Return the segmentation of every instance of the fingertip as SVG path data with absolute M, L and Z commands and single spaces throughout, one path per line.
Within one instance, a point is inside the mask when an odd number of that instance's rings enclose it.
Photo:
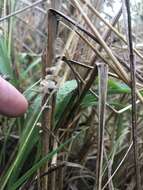
M 22 115 L 27 111 L 28 107 L 28 102 L 24 96 L 13 86 L 2 78 L 0 76 L 0 113 L 3 115 L 10 117 L 17 117 Z
M 9 116 L 14 117 L 22 116 L 25 112 L 26 114 L 26 112 L 28 108 L 28 102 L 25 97 L 21 94 L 19 92 L 18 97 L 19 95 L 17 102 L 15 104 L 15 110 L 12 112 L 11 112 Z

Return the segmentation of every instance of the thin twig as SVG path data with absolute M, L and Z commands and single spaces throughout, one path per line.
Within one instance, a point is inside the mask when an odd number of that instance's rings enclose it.
M 130 0 L 125 0 L 125 6 L 126 8 L 127 16 L 125 19 L 127 20 L 125 24 L 128 26 L 126 26 L 128 31 L 127 32 L 128 41 L 129 51 L 130 64 L 131 76 L 131 87 L 132 105 L 132 136 L 133 140 L 134 156 L 135 171 L 136 183 L 136 190 L 141 190 L 141 176 L 140 171 L 139 154 L 138 142 L 137 127 L 137 108 L 136 103 L 137 99 L 136 94 L 136 65 L 134 57 L 133 48 L 132 30 L 131 21 L 130 3 Z

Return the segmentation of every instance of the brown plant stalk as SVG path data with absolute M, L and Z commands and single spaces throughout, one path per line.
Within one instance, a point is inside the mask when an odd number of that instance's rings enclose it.
M 136 186 L 136 190 L 141 190 L 141 175 L 140 171 L 139 154 L 138 142 L 137 127 L 137 107 L 136 103 L 137 99 L 136 92 L 136 66 L 134 54 L 133 49 L 132 29 L 131 22 L 131 17 L 130 4 L 130 0 L 125 0 L 125 5 L 127 14 L 126 23 L 128 39 L 129 53 L 130 66 L 131 74 L 131 87 L 132 111 L 132 136 L 133 142 L 134 156 L 135 172 Z M 123 3 L 124 5 L 124 2 Z

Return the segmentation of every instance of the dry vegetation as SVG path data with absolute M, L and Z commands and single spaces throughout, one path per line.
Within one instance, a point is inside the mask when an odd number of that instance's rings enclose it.
M 118 1 L 110 0 L 72 0 L 68 1 L 62 0 L 43 1 L 13 0 L 0 0 L 0 73 L 5 77 L 25 95 L 29 102 L 29 108 L 27 113 L 23 117 L 10 119 L 1 116 L 0 125 L 0 190 L 94 190 L 141 190 L 143 186 L 142 181 L 143 154 L 142 150 L 143 118 L 142 108 L 143 102 L 143 80 L 142 63 L 143 59 L 142 28 L 142 22 L 143 14 L 142 9 L 143 3 L 141 0 L 134 3 L 127 0 Z

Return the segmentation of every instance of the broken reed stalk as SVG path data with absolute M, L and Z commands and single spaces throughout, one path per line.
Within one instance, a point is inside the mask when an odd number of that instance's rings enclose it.
M 106 118 L 106 101 L 107 93 L 108 75 L 108 66 L 104 63 L 99 63 L 98 66 L 99 85 L 99 117 L 98 134 L 98 143 L 97 152 L 96 169 L 96 182 L 94 188 L 94 190 L 101 190 L 102 188 L 102 177 L 103 159 L 104 141 L 105 122 Z
M 57 21 L 51 12 L 48 12 L 48 40 L 46 49 L 43 56 L 43 64 L 42 73 L 42 77 L 44 80 L 47 74 L 46 70 L 52 66 L 53 65 L 54 55 L 54 46 L 57 32 L 57 28 L 58 24 Z M 43 131 L 41 140 L 42 142 L 42 156 L 44 156 L 50 152 L 51 150 L 50 143 L 51 145 L 51 135 L 46 131 L 52 131 L 53 119 L 53 107 L 52 109 L 53 102 L 56 99 L 52 98 L 51 99 L 51 100 L 47 106 L 47 108 L 43 110 L 42 117 L 42 131 Z M 40 186 L 42 190 L 50 190 L 49 186 L 50 180 L 48 176 L 46 176 L 42 178 L 40 182 Z M 47 163 L 41 168 L 40 172 L 40 176 L 47 172 L 49 167 L 49 164 Z M 43 106 L 46 100 L 49 95 L 49 93 L 45 93 L 43 96 L 42 103 Z
M 130 0 L 125 0 L 126 13 L 127 13 L 126 24 L 125 22 L 128 31 L 127 32 L 128 37 L 129 55 L 130 62 L 131 78 L 131 87 L 132 105 L 132 134 L 133 142 L 134 156 L 135 172 L 136 186 L 136 190 L 141 190 L 141 175 L 140 171 L 139 154 L 138 140 L 137 129 L 137 108 L 136 103 L 137 99 L 136 94 L 136 66 L 134 54 L 133 49 L 132 29 L 131 22 L 131 17 L 130 4 Z

